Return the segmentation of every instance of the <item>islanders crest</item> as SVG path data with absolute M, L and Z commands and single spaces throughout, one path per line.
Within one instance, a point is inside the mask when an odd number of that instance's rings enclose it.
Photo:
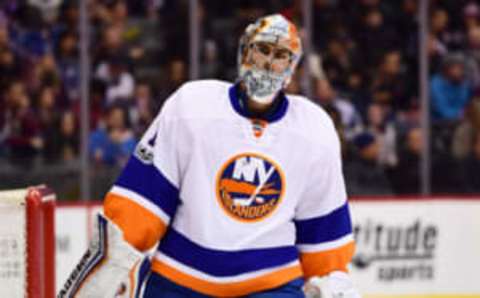
M 222 166 L 217 175 L 216 188 L 216 193 L 217 199 L 222 208 L 230 217 L 243 222 L 255 222 L 264 219 L 273 213 L 280 203 L 284 195 L 285 181 L 284 174 L 278 165 L 272 159 L 256 153 L 242 153 L 231 158 Z

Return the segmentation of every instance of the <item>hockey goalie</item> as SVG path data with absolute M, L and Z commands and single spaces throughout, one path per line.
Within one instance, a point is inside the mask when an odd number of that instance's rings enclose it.
M 347 266 L 355 250 L 349 209 L 342 172 L 339 141 L 331 120 L 323 110 L 303 97 L 284 93 L 302 54 L 302 46 L 296 27 L 281 15 L 269 15 L 248 26 L 240 40 L 238 55 L 238 80 L 234 83 L 210 80 L 188 82 L 172 94 L 143 137 L 122 173 L 106 196 L 104 203 L 104 216 L 99 216 L 96 231 L 98 235 L 58 296 L 63 297 L 138 297 L 153 298 L 218 297 L 281 298 L 314 297 L 328 298 L 332 297 L 353 298 L 360 297 L 349 276 Z M 144 253 L 153 249 L 151 259 Z

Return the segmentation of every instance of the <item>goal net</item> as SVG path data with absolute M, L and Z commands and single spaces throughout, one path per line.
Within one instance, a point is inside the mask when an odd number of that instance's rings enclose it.
M 50 189 L 41 186 L 15 190 L 0 191 L 0 297 L 26 297 L 51 298 L 55 296 L 55 263 L 54 211 L 55 205 L 55 195 Z

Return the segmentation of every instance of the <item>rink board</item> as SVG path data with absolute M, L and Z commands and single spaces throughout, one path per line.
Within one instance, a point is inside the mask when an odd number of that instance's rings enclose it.
M 442 197 L 421 199 L 411 198 L 364 198 L 352 200 L 351 210 L 357 245 L 356 255 L 350 268 L 355 284 L 366 298 L 480 298 L 480 238 L 480 197 Z M 60 286 L 86 248 L 93 216 L 101 207 L 98 203 L 64 205 L 60 203 L 56 215 L 57 254 L 56 258 L 57 270 L 57 289 Z
M 386 200 L 368 199 L 353 202 L 351 210 L 356 238 L 357 247 L 355 256 L 351 266 L 352 275 L 358 288 L 371 297 L 480 297 L 480 275 L 477 270 L 480 266 L 480 200 L 473 198 L 444 198 L 412 199 L 401 200 L 391 199 Z

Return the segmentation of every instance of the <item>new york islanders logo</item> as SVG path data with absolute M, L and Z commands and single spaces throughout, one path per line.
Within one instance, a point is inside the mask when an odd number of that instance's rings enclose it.
M 237 220 L 249 222 L 254 222 L 263 219 L 272 214 L 282 199 L 284 192 L 285 182 L 283 173 L 277 164 L 271 160 L 259 154 L 253 153 L 244 153 L 235 156 L 226 162 L 220 170 L 217 176 L 216 187 L 217 200 L 227 214 Z

